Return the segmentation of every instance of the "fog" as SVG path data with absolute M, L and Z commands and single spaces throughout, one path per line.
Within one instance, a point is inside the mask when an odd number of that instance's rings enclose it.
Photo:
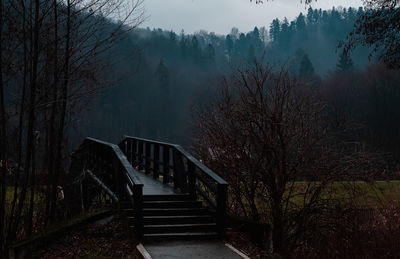
M 250 31 L 256 26 L 261 27 L 271 23 L 273 19 L 277 18 L 282 19 L 286 17 L 291 20 L 301 12 L 307 12 L 308 7 L 315 9 L 330 9 L 333 7 L 357 7 L 362 6 L 362 0 L 327 0 L 313 1 L 310 6 L 305 4 L 299 0 L 284 0 L 266 1 L 262 4 L 256 4 L 255 1 L 243 0 L 161 0 L 145 0 L 144 5 L 147 18 L 141 27 L 159 28 L 179 32 L 183 29 L 187 33 L 192 33 L 204 30 L 221 34 L 225 34 L 229 33 L 232 27 L 236 27 L 241 31 Z

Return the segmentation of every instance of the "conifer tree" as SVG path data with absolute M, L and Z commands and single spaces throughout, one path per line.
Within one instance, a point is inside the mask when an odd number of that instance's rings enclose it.
M 155 72 L 155 76 L 160 84 L 164 90 L 166 90 L 168 89 L 169 81 L 169 72 L 167 68 L 164 64 L 163 60 L 161 59 L 159 63 Z
M 225 41 L 226 50 L 227 50 L 229 56 L 232 55 L 233 49 L 233 44 L 232 37 L 229 35 L 227 35 Z
M 270 26 L 270 32 L 269 30 L 270 35 L 270 39 L 273 41 L 277 41 L 279 37 L 280 31 L 280 22 L 277 18 L 273 20 Z
M 304 78 L 306 78 L 308 79 L 314 76 L 314 68 L 311 61 L 310 60 L 307 54 L 304 54 L 300 63 L 299 75 Z
M 347 51 L 343 50 L 340 56 L 339 55 L 339 60 L 336 66 L 336 72 L 341 73 L 345 72 L 349 72 L 353 70 L 354 68 L 354 64 L 352 59 Z
M 252 44 L 249 46 L 247 58 L 248 63 L 251 63 L 255 62 L 256 57 L 255 56 L 255 49 L 253 45 Z
M 206 63 L 207 62 L 209 64 L 215 64 L 215 51 L 214 47 L 210 44 L 208 44 L 205 50 Z

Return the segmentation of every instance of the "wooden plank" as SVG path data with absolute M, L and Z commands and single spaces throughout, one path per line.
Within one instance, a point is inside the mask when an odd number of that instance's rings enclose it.
M 186 175 L 184 170 L 184 166 L 181 154 L 176 150 L 174 148 L 173 153 L 173 163 L 174 167 L 173 172 L 173 177 L 174 187 L 175 189 L 179 188 L 182 192 L 186 192 L 187 190 L 187 186 Z
M 131 163 L 133 167 L 136 167 L 138 164 L 138 148 L 137 146 L 138 144 L 136 140 L 132 140 L 130 141 L 132 145 L 131 144 L 132 150 L 132 158 Z
M 160 152 L 160 148 L 159 144 L 154 144 L 154 151 L 153 168 L 153 177 L 157 179 L 159 178 L 159 162 Z
M 194 163 L 196 167 L 197 167 L 205 173 L 209 175 L 215 181 L 219 184 L 224 184 L 228 185 L 228 183 L 218 175 L 216 174 L 211 170 L 203 164 L 201 163 L 189 153 L 179 145 L 163 142 L 157 141 L 141 138 L 129 136 L 124 136 L 129 139 L 134 139 L 140 141 L 145 141 L 150 142 L 155 144 L 155 143 L 159 144 L 163 146 L 166 146 L 170 148 L 174 148 L 181 152 L 183 156 L 187 158 L 190 161 Z
M 169 148 L 168 146 L 163 146 L 163 183 L 165 183 L 165 184 L 169 182 L 169 151 L 170 153 Z
M 144 165 L 143 161 L 144 157 L 143 146 L 144 146 L 144 142 L 140 141 L 138 141 L 138 168 L 139 170 L 143 170 L 144 169 Z
M 151 171 L 151 143 L 149 142 L 145 142 L 145 158 L 144 156 L 145 162 L 145 173 L 149 174 Z
M 193 162 L 188 161 L 188 191 L 193 199 L 197 199 L 196 190 L 196 186 L 195 172 L 196 168 Z

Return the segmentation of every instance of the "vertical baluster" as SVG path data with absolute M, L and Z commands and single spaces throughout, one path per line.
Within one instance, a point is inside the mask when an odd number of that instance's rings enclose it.
M 193 163 L 190 161 L 188 161 L 188 190 L 190 194 L 193 199 L 197 199 L 195 185 L 195 171 L 196 169 L 194 163 Z
M 138 166 L 139 170 L 143 170 L 144 166 L 143 160 L 144 156 L 143 149 L 144 142 L 142 141 L 138 141 Z
M 151 171 L 151 143 L 149 142 L 145 142 L 145 173 L 149 174 Z
M 157 179 L 159 178 L 159 161 L 160 149 L 158 144 L 154 144 L 154 148 L 153 165 L 153 177 Z
M 112 190 L 117 196 L 120 201 L 123 200 L 123 191 L 122 191 L 124 187 L 122 179 L 123 180 L 120 176 L 121 172 L 121 169 L 119 161 L 114 152 L 112 152 L 111 160 L 112 166 L 113 171 L 114 169 L 114 178 L 115 188 L 116 189 Z
M 132 156 L 133 154 L 132 161 L 132 166 L 135 167 L 138 165 L 138 153 L 137 140 L 131 140 L 132 146 Z
M 184 170 L 184 166 L 182 156 L 180 152 L 174 148 L 173 151 L 173 171 L 174 175 L 173 176 L 174 184 L 174 188 L 180 188 L 182 192 L 186 192 L 187 188 L 186 187 L 185 181 L 186 175 Z
M 139 185 L 134 185 L 133 188 L 133 206 L 135 218 L 135 227 L 136 237 L 140 239 L 143 235 L 143 212 L 142 214 L 143 208 L 143 185 L 141 184 Z
M 169 147 L 165 146 L 163 146 L 163 183 L 168 183 L 169 181 Z
M 126 139 L 125 141 L 126 145 L 126 151 L 125 153 L 126 157 L 130 164 L 132 164 L 132 142 L 130 140 Z
M 129 144 L 127 140 L 125 139 L 123 143 L 123 148 L 122 146 L 121 151 L 123 151 L 123 152 L 128 158 L 128 144 Z
M 222 235 L 224 233 L 224 229 L 226 217 L 226 207 L 227 199 L 227 185 L 225 184 L 218 184 L 217 187 L 217 211 L 216 220 L 218 232 Z

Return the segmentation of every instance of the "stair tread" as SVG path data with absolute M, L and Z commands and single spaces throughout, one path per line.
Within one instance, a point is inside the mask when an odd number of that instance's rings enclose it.
M 165 198 L 169 198 L 174 197 L 172 198 L 179 197 L 184 197 L 186 198 L 191 196 L 187 194 L 165 194 L 167 195 L 161 194 L 149 194 L 147 195 L 143 195 L 144 198 L 151 198 L 158 197 Z
M 143 210 L 153 211 L 156 210 L 177 210 L 175 211 L 184 210 L 205 210 L 203 211 L 207 210 L 203 208 L 186 208 L 182 207 L 184 208 L 143 208 Z
M 201 201 L 193 200 L 158 200 L 150 201 L 146 200 L 142 202 L 145 203 L 174 203 L 201 203 Z
M 172 216 L 167 215 L 165 216 L 144 216 L 144 218 L 154 219 L 173 218 L 191 218 L 200 217 L 204 218 L 208 217 L 212 218 L 212 216 L 208 215 L 188 215 Z M 131 218 L 133 218 L 132 216 Z
M 145 233 L 144 236 L 147 237 L 153 237 L 162 236 L 166 237 L 171 236 L 202 236 L 202 235 L 206 236 L 213 235 L 217 236 L 218 234 L 218 233 L 214 231 L 209 231 L 211 232 L 192 232 L 174 233 Z
M 201 208 L 196 207 L 192 208 L 194 207 L 180 207 L 174 208 L 176 207 L 168 208 L 149 208 L 145 207 L 145 208 L 142 209 L 145 210 L 151 211 L 158 210 L 177 210 L 175 211 L 184 210 L 202 210 L 206 211 L 207 209 L 200 207 Z M 122 209 L 125 211 L 133 211 L 132 207 L 127 209 Z
M 142 217 L 146 219 L 175 219 L 192 218 L 199 218 L 197 217 L 206 218 L 213 218 L 213 216 L 209 215 L 179 215 L 175 216 L 167 215 L 156 216 L 150 215 L 146 215 Z M 129 216 L 128 219 L 133 219 L 136 217 L 132 216 Z
M 156 225 L 154 224 L 144 225 L 144 227 L 181 227 L 198 226 L 216 226 L 216 223 L 189 223 L 185 224 L 170 224 Z

